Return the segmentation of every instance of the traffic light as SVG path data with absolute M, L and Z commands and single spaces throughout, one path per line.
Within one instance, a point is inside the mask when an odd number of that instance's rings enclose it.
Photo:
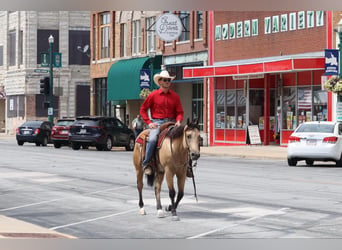
M 49 95 L 50 91 L 50 81 L 49 77 L 45 77 L 41 79 L 40 80 L 40 93 L 45 95 Z

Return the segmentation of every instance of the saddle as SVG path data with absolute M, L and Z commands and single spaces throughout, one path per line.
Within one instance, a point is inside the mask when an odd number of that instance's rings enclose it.
M 163 123 L 160 127 L 160 133 L 158 137 L 157 148 L 157 149 L 161 147 L 163 141 L 168 131 L 173 128 L 175 123 L 173 122 L 165 122 L 167 123 Z M 142 153 L 142 159 L 146 158 L 145 157 L 146 149 L 146 145 L 148 140 L 150 129 L 145 129 L 140 133 L 136 139 L 136 143 L 138 143 L 142 145 L 142 150 L 141 155 Z M 151 160 L 150 164 L 153 169 L 156 169 L 157 165 L 157 161 L 155 158 L 157 157 L 153 157 Z

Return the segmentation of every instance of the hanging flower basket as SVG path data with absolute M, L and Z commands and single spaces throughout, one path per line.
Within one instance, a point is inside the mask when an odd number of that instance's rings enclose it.
M 342 80 L 337 76 L 332 76 L 331 78 L 324 83 L 324 86 L 325 90 L 341 95 L 342 95 Z
M 143 88 L 145 89 L 142 89 L 139 95 L 140 98 L 142 99 L 146 99 L 147 97 L 151 92 L 151 90 L 147 88 Z

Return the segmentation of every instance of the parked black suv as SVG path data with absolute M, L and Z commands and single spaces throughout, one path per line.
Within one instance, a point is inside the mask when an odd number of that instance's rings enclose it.
M 81 117 L 77 117 L 75 122 L 70 126 L 69 131 L 69 139 L 71 146 L 74 150 L 78 150 L 82 145 L 82 148 L 87 148 L 90 146 L 95 146 L 97 150 L 102 151 L 100 150 L 110 151 L 113 146 L 125 146 L 127 151 L 131 151 L 134 149 L 135 139 L 134 132 L 130 129 L 118 119 L 113 117 L 91 116 L 83 116 Z

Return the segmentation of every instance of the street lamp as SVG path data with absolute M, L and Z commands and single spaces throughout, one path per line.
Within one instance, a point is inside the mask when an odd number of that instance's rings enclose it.
M 150 61 L 150 90 L 152 87 L 153 82 L 154 68 L 154 59 L 156 55 L 156 53 L 154 49 L 152 48 L 151 48 L 148 55 L 149 55 Z
M 54 38 L 51 34 L 48 39 L 49 45 L 49 65 L 50 69 L 49 71 L 50 79 L 50 83 L 49 100 L 48 119 L 52 124 L 53 122 L 53 116 L 54 118 L 53 111 L 53 50 Z
M 341 18 L 338 24 L 337 28 L 337 32 L 339 36 L 339 46 L 338 44 L 339 50 L 339 78 L 342 79 L 342 62 L 341 58 L 342 54 L 342 18 Z

